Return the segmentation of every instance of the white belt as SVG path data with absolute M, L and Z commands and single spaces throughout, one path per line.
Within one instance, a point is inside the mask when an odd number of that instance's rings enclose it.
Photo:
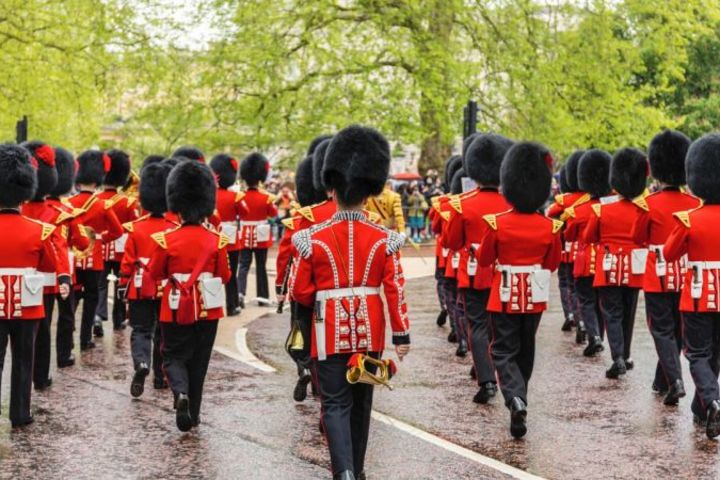
M 502 265 L 497 265 L 497 271 L 503 272 L 507 272 L 513 274 L 531 273 L 541 269 L 541 265 L 524 266 Z
M 691 269 L 696 267 L 702 270 L 720 270 L 720 261 L 689 261 L 687 266 Z
M 244 220 L 240 222 L 241 226 L 255 226 L 264 225 L 270 223 L 266 220 L 256 221 L 244 221 Z
M 188 280 L 190 278 L 190 274 L 185 274 L 175 273 L 177 274 L 173 274 L 173 276 L 176 280 L 180 282 L 184 282 Z M 203 280 L 201 279 L 209 278 L 213 276 L 211 273 L 207 272 L 203 272 L 198 276 L 198 280 Z
M 47 287 L 53 287 L 56 285 L 57 281 L 57 277 L 56 273 L 52 272 L 40 272 L 44 277 L 44 286 Z
M 34 274 L 38 273 L 36 269 L 32 268 L 0 268 L 0 276 L 20 276 Z

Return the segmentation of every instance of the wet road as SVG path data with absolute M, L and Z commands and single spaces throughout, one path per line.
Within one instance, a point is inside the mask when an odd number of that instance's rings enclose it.
M 530 388 L 529 433 L 523 441 L 513 441 L 508 432 L 508 414 L 498 397 L 487 407 L 471 403 L 476 388 L 469 377 L 470 358 L 458 359 L 446 340 L 447 330 L 434 326 L 437 309 L 432 279 L 409 280 L 410 307 L 414 344 L 410 356 L 401 364 L 394 392 L 376 388 L 376 410 L 434 436 L 429 440 L 374 419 L 367 464 L 368 479 L 407 478 L 447 479 L 466 478 L 512 478 L 470 454 L 475 452 L 546 478 L 720 478 L 718 443 L 706 440 L 703 430 L 693 426 L 689 406 L 693 385 L 686 371 L 687 397 L 676 408 L 667 407 L 649 390 L 655 366 L 655 354 L 640 306 L 634 341 L 636 368 L 618 383 L 603 378 L 609 355 L 585 360 L 571 335 L 560 332 L 559 302 L 546 314 L 538 333 L 536 367 Z M 270 314 L 249 324 L 248 345 L 259 358 L 279 370 L 268 374 L 217 352 L 212 359 L 203 406 L 202 423 L 197 432 L 182 434 L 175 429 L 170 392 L 148 388 L 140 401 L 130 399 L 129 331 L 108 335 L 98 349 L 80 356 L 78 366 L 53 373 L 54 383 L 49 391 L 33 395 L 35 424 L 24 430 L 11 432 L 7 418 L 8 372 L 4 372 L 2 389 L 3 415 L 0 419 L 0 478 L 327 478 L 328 455 L 318 428 L 319 403 L 310 399 L 299 405 L 291 400 L 294 369 L 282 348 L 288 322 L 287 317 Z

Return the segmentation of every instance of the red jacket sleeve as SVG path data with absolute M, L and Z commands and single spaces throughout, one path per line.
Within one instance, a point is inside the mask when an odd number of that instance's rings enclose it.
M 559 218 L 560 216 L 564 211 L 564 207 L 556 202 L 554 202 L 548 209 L 546 213 L 546 216 L 553 218 Z
M 112 241 L 116 240 L 122 236 L 124 232 L 122 225 L 119 220 L 112 208 L 106 208 L 105 211 L 105 225 L 107 229 L 106 232 L 102 232 L 103 234 L 103 242 L 108 243 Z
M 464 229 L 464 224 L 462 215 L 455 211 L 453 211 L 445 228 L 444 241 L 445 246 L 455 251 L 461 250 L 465 246 Z
M 125 250 L 120 267 L 120 285 L 126 285 L 135 272 L 135 263 L 137 260 L 135 241 L 135 235 L 130 232 L 125 246 Z
M 37 270 L 43 272 L 57 272 L 57 254 L 53 242 L 53 236 L 52 233 L 49 237 L 42 241 L 42 245 L 38 262 Z
M 227 252 L 227 247 L 222 247 L 218 252 L 215 269 L 214 275 L 221 278 L 224 285 L 231 279 L 231 272 L 229 264 L 229 260 Z
M 286 227 L 282 238 L 278 247 L 278 254 L 276 262 L 276 288 L 279 295 L 279 290 L 283 285 L 291 260 L 293 253 L 292 239 L 291 241 L 293 231 Z
M 665 243 L 663 250 L 663 255 L 667 261 L 673 262 L 678 260 L 688 251 L 688 246 L 689 228 L 682 223 L 678 222 Z
M 68 283 L 68 279 L 71 278 L 71 268 L 68 253 L 68 245 L 66 240 L 62 234 L 62 227 L 57 227 L 50 238 L 52 243 L 56 259 L 56 273 L 58 277 L 66 277 L 63 283 Z
M 586 244 L 598 243 L 600 240 L 600 218 L 596 213 L 591 214 L 588 222 L 582 234 L 582 239 Z
M 638 216 L 635 221 L 632 228 L 631 235 L 635 243 L 639 245 L 647 245 L 649 238 L 650 216 L 650 212 L 646 211 L 642 211 Z
M 489 228 L 481 243 L 480 247 L 476 253 L 477 260 L 479 265 L 484 267 L 493 266 L 498 258 L 497 245 L 497 232 Z
M 386 256 L 385 266 L 383 280 L 383 286 L 389 314 L 391 326 L 393 333 L 393 345 L 410 344 L 409 323 L 406 301 L 404 296 L 405 282 L 400 261 L 400 252 L 394 252 Z
M 307 258 L 298 257 L 296 272 L 291 277 L 289 290 L 291 298 L 295 301 L 307 307 L 313 307 L 315 299 L 316 287 L 314 283 L 311 259 Z
M 543 268 L 548 270 L 553 271 L 557 270 L 560 264 L 561 257 L 562 251 L 562 243 L 560 234 L 553 234 L 553 240 L 547 251 L 545 258 L 543 262 Z
M 157 244 L 151 255 L 148 266 L 148 270 L 153 279 L 158 282 L 167 279 L 169 276 L 167 267 L 168 261 L 166 249 Z

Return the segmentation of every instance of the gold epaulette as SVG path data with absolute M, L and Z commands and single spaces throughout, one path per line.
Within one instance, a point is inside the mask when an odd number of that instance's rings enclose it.
M 554 199 L 555 203 L 561 206 L 564 206 L 564 194 L 559 194 L 554 197 Z
M 221 249 L 225 247 L 230 243 L 230 239 L 224 234 L 223 233 L 219 233 L 218 249 Z
M 26 217 L 29 220 L 33 222 L 42 226 L 41 239 L 42 240 L 46 240 L 54 231 L 56 227 L 54 225 L 50 224 L 34 219 Z
M 634 204 L 640 208 L 645 211 L 649 211 L 649 207 L 647 202 L 645 196 L 639 196 L 632 201 Z
M 483 216 L 483 220 L 485 220 L 492 230 L 496 231 L 497 229 L 497 219 L 495 214 L 489 214 Z
M 450 219 L 450 212 L 446 211 L 441 211 L 440 214 L 442 218 L 446 221 L 449 221 Z
M 550 219 L 552 222 L 552 233 L 555 234 L 559 232 L 562 228 L 564 224 L 565 223 L 561 221 L 556 219 Z
M 601 215 L 601 204 L 599 203 L 592 205 L 592 208 L 597 217 L 600 217 Z
M 132 233 L 134 230 L 134 222 L 127 222 L 122 225 L 122 226 L 127 232 Z
M 573 207 L 567 207 L 563 212 L 560 217 L 560 221 L 565 221 L 569 218 L 575 218 L 576 216 L 575 208 Z
M 282 220 L 282 225 L 283 223 L 284 227 L 290 230 L 294 230 L 295 228 L 295 222 L 297 219 L 297 217 L 290 217 Z
M 138 201 L 138 198 L 136 197 L 127 195 L 126 197 L 128 206 L 132 206 L 134 204 Z
M 300 209 L 299 209 L 297 213 L 306 219 L 311 222 L 314 222 L 315 220 L 312 210 L 312 206 L 307 206 Z
M 152 233 L 151 237 L 161 248 L 166 249 L 167 249 L 167 243 L 165 235 L 166 232 L 158 232 L 153 234 Z
M 683 211 L 679 212 L 676 212 L 673 214 L 685 227 L 690 228 L 691 226 L 689 215 L 690 211 Z
M 449 203 L 453 209 L 457 211 L 458 213 L 462 214 L 462 206 L 460 197 L 456 195 L 455 195 L 450 198 Z

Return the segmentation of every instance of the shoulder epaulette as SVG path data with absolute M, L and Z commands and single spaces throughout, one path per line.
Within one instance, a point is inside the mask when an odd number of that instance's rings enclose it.
M 566 208 L 563 213 L 560 217 L 561 220 L 567 220 L 567 218 L 574 218 L 576 217 L 576 213 L 574 205 L 570 207 Z
M 406 240 L 406 234 L 400 233 L 393 231 L 388 231 L 387 244 L 386 252 L 389 255 L 396 253 L 400 251 Z
M 565 223 L 561 221 L 556 219 L 550 219 L 552 222 L 552 233 L 555 234 L 559 232 L 562 228 L 564 224 Z
M 235 202 L 239 202 L 243 200 L 245 196 L 245 193 L 242 191 L 238 191 L 236 194 L 235 198 Z
M 599 203 L 592 205 L 592 208 L 596 216 L 599 217 L 601 216 L 601 204 Z
M 312 253 L 312 247 L 311 236 L 310 236 L 312 229 L 305 229 L 297 232 L 292 235 L 292 241 L 293 245 L 299 254 L 303 258 L 309 258 Z
M 687 211 L 682 211 L 680 212 L 676 212 L 673 214 L 685 227 L 690 228 L 691 226 L 689 214 L 691 212 Z
M 440 214 L 442 218 L 446 221 L 449 221 L 450 219 L 450 212 L 446 211 L 441 211 Z
M 592 199 L 591 195 L 587 193 L 585 193 L 577 199 L 570 207 L 575 207 L 579 206 L 588 202 Z
M 284 227 L 290 230 L 294 230 L 295 228 L 295 221 L 298 219 L 295 217 L 290 217 L 282 220 L 282 225 L 283 223 Z
M 497 219 L 495 214 L 490 214 L 482 216 L 484 221 L 489 225 L 491 229 L 496 231 L 497 229 Z
M 77 216 L 74 212 L 69 212 L 56 206 L 55 209 L 59 212 L 58 216 L 55 221 L 56 224 L 60 224 Z
M 132 233 L 134 230 L 134 222 L 127 222 L 122 225 L 122 226 L 127 232 Z
M 219 233 L 218 236 L 219 237 L 218 242 L 218 249 L 221 249 L 227 246 L 230 242 L 230 240 L 228 236 L 223 233 Z
M 31 221 L 42 226 L 41 239 L 42 240 L 46 240 L 54 231 L 56 227 L 53 225 L 34 219 L 26 217 L 24 217 Z
M 554 197 L 554 199 L 555 203 L 561 206 L 564 206 L 564 201 L 565 195 L 563 194 L 559 194 Z
M 646 197 L 641 196 L 636 198 L 635 198 L 632 202 L 641 209 L 645 211 L 649 211 L 649 207 L 647 201 L 646 202 Z
M 80 208 L 82 210 L 86 211 L 90 209 L 94 203 L 98 200 L 97 193 L 93 193 Z
M 165 235 L 166 232 L 158 232 L 153 234 L 152 233 L 151 237 L 158 245 L 164 249 L 167 249 L 167 243 Z
M 458 213 L 462 214 L 462 209 L 461 200 L 459 196 L 452 196 L 449 201 L 449 203 L 453 209 L 457 211 Z
M 312 211 L 312 206 L 307 206 L 299 209 L 297 213 L 308 220 L 308 221 L 312 222 L 316 221 Z

